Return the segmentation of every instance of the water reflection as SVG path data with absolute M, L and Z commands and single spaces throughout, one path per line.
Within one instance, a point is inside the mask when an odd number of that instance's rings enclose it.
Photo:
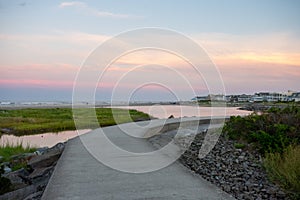
M 0 141 L 0 145 L 4 145 L 7 143 L 14 145 L 20 144 L 20 143 L 24 146 L 28 145 L 32 147 L 43 147 L 47 146 L 50 147 L 60 142 L 65 142 L 70 139 L 76 137 L 77 135 L 81 135 L 90 131 L 90 129 L 83 129 L 85 130 L 71 131 L 64 131 L 56 133 L 48 133 L 32 135 L 21 136 L 19 137 L 12 135 L 2 135 Z

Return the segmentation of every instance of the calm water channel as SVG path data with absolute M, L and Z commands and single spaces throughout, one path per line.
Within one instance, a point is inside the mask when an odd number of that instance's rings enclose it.
M 188 106 L 166 105 L 156 105 L 152 106 L 118 106 L 113 108 L 135 109 L 149 114 L 157 118 L 166 118 L 173 114 L 174 117 L 178 117 L 207 116 L 217 116 L 224 115 L 224 108 L 216 107 L 200 107 Z M 75 137 L 79 134 L 80 135 L 86 133 L 90 131 L 90 128 L 85 130 L 73 131 L 66 131 L 55 133 L 47 133 L 35 135 L 30 135 L 18 137 L 11 135 L 3 135 L 0 139 L 0 145 L 6 144 L 7 142 L 11 144 L 16 144 L 21 143 L 25 146 L 29 145 L 36 147 L 42 147 L 46 146 L 50 147 L 60 142 L 64 142 L 70 139 Z M 227 107 L 225 116 L 242 115 L 247 115 L 252 112 L 239 110 L 235 107 Z

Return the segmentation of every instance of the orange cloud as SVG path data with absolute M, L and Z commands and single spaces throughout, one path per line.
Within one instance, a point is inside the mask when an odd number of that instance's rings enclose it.
M 261 35 L 235 35 L 216 33 L 208 33 L 195 36 L 197 42 L 203 46 L 216 63 L 221 64 L 232 64 L 238 66 L 239 63 L 251 62 L 262 63 L 268 63 L 288 65 L 300 65 L 300 41 L 298 36 L 290 33 L 276 33 Z
M 179 65 L 186 62 L 183 59 L 176 55 L 162 50 L 156 50 L 144 49 L 146 50 L 140 49 L 142 50 L 135 51 L 125 55 L 119 58 L 116 62 L 116 64 L 138 65 L 156 64 L 173 66 L 171 65 Z
M 244 52 L 246 53 L 240 53 L 229 55 L 218 56 L 214 56 L 214 58 L 218 63 L 223 64 L 227 64 L 231 63 L 232 64 L 237 63 L 235 64 L 247 62 L 266 63 L 280 64 L 287 65 L 291 65 L 300 66 L 300 52 L 299 54 L 295 53 L 275 53 L 263 54 L 252 52 L 248 52 L 250 53 Z
M 52 34 L 46 35 L 0 35 L 0 42 L 5 40 L 4 46 L 0 52 L 0 76 L 1 84 L 23 85 L 60 86 L 67 87 L 71 86 L 81 63 L 97 45 L 110 37 L 107 36 L 76 32 L 66 32 L 56 31 Z M 220 69 L 224 79 L 232 88 L 234 84 L 241 87 L 246 80 L 246 86 L 252 83 L 263 85 L 265 80 L 273 81 L 284 80 L 281 84 L 289 85 L 288 80 L 292 83 L 296 82 L 296 76 L 300 77 L 300 46 L 299 39 L 288 34 L 281 34 L 258 36 L 238 36 L 222 34 L 207 34 L 194 37 L 207 51 L 210 56 Z M 113 63 L 107 70 L 108 76 L 100 86 L 101 87 L 109 88 L 113 87 L 113 79 L 117 79 L 121 75 L 139 65 L 156 65 L 167 66 L 177 70 L 191 81 L 193 86 L 199 86 L 201 89 L 204 84 L 201 79 L 188 63 L 180 57 L 168 52 L 157 50 L 151 50 L 147 49 L 133 52 L 122 56 Z M 159 67 L 150 67 L 137 68 L 139 78 L 146 78 L 151 75 L 164 77 L 168 77 L 168 68 Z M 123 87 L 134 87 L 134 80 L 124 83 Z M 99 72 L 100 69 L 96 64 L 91 73 Z M 131 45 L 129 44 L 123 44 L 121 40 L 117 45 Z M 179 88 L 181 84 L 175 83 L 173 85 Z M 86 82 L 85 85 L 91 87 L 90 83 Z M 5 48 L 5 44 L 9 44 L 9 48 Z M 255 80 L 260 77 L 260 81 Z

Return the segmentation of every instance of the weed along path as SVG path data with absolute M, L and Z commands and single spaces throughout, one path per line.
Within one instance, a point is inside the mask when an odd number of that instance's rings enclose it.
M 46 200 L 59 199 L 147 199 L 235 199 L 228 194 L 225 193 L 199 176 L 193 173 L 177 162 L 171 164 L 158 170 L 152 170 L 158 162 L 170 159 L 169 155 L 162 152 L 154 158 L 149 155 L 140 157 L 141 153 L 156 151 L 154 147 L 142 137 L 146 135 L 153 134 L 159 130 L 167 130 L 178 128 L 178 119 L 169 119 L 163 127 L 162 125 L 166 120 L 152 120 L 150 124 L 147 122 L 130 123 L 98 129 L 92 131 L 82 136 L 70 140 L 67 145 L 63 153 L 47 186 L 42 199 Z M 122 153 L 117 153 L 116 149 L 111 149 L 105 141 L 106 136 L 102 135 L 102 132 L 109 133 L 109 139 L 118 146 L 118 149 L 123 149 Z M 195 122 L 201 118 L 185 118 L 185 123 Z M 200 127 L 204 129 L 208 124 L 201 124 Z M 104 164 L 96 159 L 101 158 Z M 128 155 L 128 151 L 136 153 Z M 150 172 L 141 173 L 144 170 Z M 130 135 L 124 134 L 123 132 L 129 133 Z

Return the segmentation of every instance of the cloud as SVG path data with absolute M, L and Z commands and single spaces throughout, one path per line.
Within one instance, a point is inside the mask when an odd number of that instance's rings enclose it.
M 72 1 L 74 2 L 63 2 L 57 7 L 61 8 L 74 7 L 80 9 L 80 11 L 86 14 L 87 14 L 98 17 L 103 17 L 118 18 L 122 19 L 129 18 L 141 18 L 140 16 L 130 15 L 126 14 L 114 13 L 106 11 L 100 11 L 96 9 L 89 6 L 85 3 L 77 1 Z
M 15 65 L 0 65 L 0 85 L 7 86 L 11 85 L 14 86 L 40 86 L 59 87 L 59 86 L 63 87 L 67 87 L 71 88 L 73 85 L 73 83 L 76 73 L 80 66 L 73 65 L 68 63 L 55 63 L 51 64 L 35 63 L 29 63 L 31 64 Z
M 82 2 L 78 2 L 74 1 L 72 2 L 62 2 L 59 6 L 60 8 L 71 7 L 73 6 L 78 7 L 86 7 L 86 4 Z
M 249 52 L 245 52 L 243 53 L 238 53 L 230 55 L 224 56 L 220 56 L 216 59 L 218 63 L 224 63 L 222 64 L 231 63 L 246 63 L 244 62 L 271 63 L 276 64 L 289 65 L 300 66 L 300 53 L 269 53 Z
M 262 90 L 269 90 L 284 91 L 288 89 L 299 90 L 300 64 L 300 45 L 299 38 L 290 34 L 248 35 L 235 35 L 211 33 L 196 35 L 192 37 L 204 47 L 217 65 L 220 71 L 229 93 L 242 92 L 252 93 Z M 65 87 L 71 87 L 72 82 L 81 63 L 98 44 L 110 38 L 110 36 L 93 34 L 87 33 L 56 30 L 48 34 L 22 35 L 18 35 L 0 34 L 0 44 L 2 44 L 2 48 L 0 48 L 0 85 L 49 85 L 55 87 L 61 85 Z M 157 64 L 169 66 L 177 70 L 189 80 L 193 86 L 201 87 L 204 85 L 199 77 L 185 61 L 175 55 L 165 52 L 146 49 L 141 51 L 136 51 L 122 56 L 114 62 L 107 72 L 107 78 L 101 83 L 101 87 L 110 88 L 114 85 L 113 81 L 137 65 L 146 64 Z M 172 78 L 168 69 L 161 67 L 160 68 L 148 66 L 136 71 L 137 77 L 144 80 L 150 75 L 166 78 L 164 77 Z M 134 87 L 135 78 L 122 82 L 127 87 Z M 181 85 L 177 82 L 172 85 L 180 89 Z M 122 44 L 121 41 L 119 45 L 131 45 L 126 43 Z M 95 68 L 91 73 L 93 73 L 100 68 Z M 65 8 L 72 5 L 64 4 Z M 177 41 L 176 45 L 181 45 Z
M 54 80 L 36 79 L 2 79 L 1 78 L 0 83 L 2 86 L 11 87 L 32 87 L 36 86 L 41 87 L 51 87 L 56 88 L 54 87 L 61 88 L 72 88 L 73 84 L 73 81 L 66 81 L 62 80 L 58 81 Z
M 228 94 L 235 93 L 248 93 L 250 94 L 259 91 L 284 91 L 290 89 L 299 90 L 300 62 L 300 42 L 299 38 L 295 33 L 287 32 L 279 32 L 275 33 L 271 33 L 258 35 L 238 35 L 219 33 L 204 33 L 191 36 L 198 43 L 202 45 L 219 69 L 225 85 Z
M 195 40 L 204 47 L 217 64 L 243 64 L 246 62 L 270 63 L 288 65 L 293 65 L 300 66 L 300 60 L 299 58 L 300 54 L 300 42 L 299 37 L 291 33 L 285 32 L 287 33 L 281 32 L 283 33 L 276 33 L 261 35 L 235 35 L 219 33 L 206 33 L 194 35 Z
M 64 42 L 78 44 L 91 44 L 100 43 L 110 38 L 110 36 L 97 34 L 84 33 L 84 32 L 69 31 L 53 30 L 52 33 L 44 34 L 32 34 L 28 35 L 16 34 L 0 34 L 0 42 L 3 41 L 21 42 L 25 42 L 29 43 L 35 40 L 39 42 L 49 42 L 49 41 L 53 42 L 55 41 L 60 42 Z
M 85 33 L 84 32 L 68 31 L 55 30 L 50 33 L 44 34 L 0 34 L 0 60 L 1 60 L 0 64 L 7 64 L 5 65 L 17 64 L 18 65 L 26 63 L 32 63 L 39 62 L 44 63 L 63 62 L 67 62 L 75 64 L 81 63 L 91 52 L 95 48 L 110 37 L 106 35 Z M 18 57 L 18 59 L 14 58 Z

